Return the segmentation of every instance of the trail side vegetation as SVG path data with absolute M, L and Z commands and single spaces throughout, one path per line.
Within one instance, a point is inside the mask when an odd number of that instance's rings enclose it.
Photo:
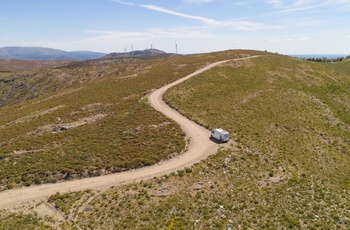
M 279 55 L 260 53 L 264 56 L 252 59 L 228 62 L 196 76 L 169 90 L 165 96 L 166 102 L 174 108 L 194 121 L 210 129 L 220 127 L 230 132 L 231 138 L 229 143 L 220 145 L 219 152 L 194 166 L 174 173 L 147 181 L 111 188 L 105 191 L 83 192 L 53 195 L 45 201 L 64 216 L 65 220 L 57 220 L 46 217 L 36 217 L 41 225 L 57 229 L 350 229 L 350 166 L 350 63 L 347 59 L 336 63 L 316 63 Z M 176 63 L 208 63 L 234 56 L 245 56 L 247 51 L 225 51 L 227 52 L 202 55 L 200 61 L 192 56 L 176 58 Z M 23 215 L 11 216 L 11 222 L 21 223 L 29 216 Z M 167 122 L 166 117 L 155 124 Z M 145 111 L 151 110 L 145 102 Z M 63 104 L 60 102 L 51 107 Z M 165 84 L 164 80 L 159 85 Z
M 45 223 L 44 219 L 34 214 L 26 214 L 22 212 L 12 213 L 7 212 L 3 211 L 0 211 L 0 229 L 30 229 L 51 230 L 56 229 L 56 228 L 52 226 L 52 223 L 48 224 Z

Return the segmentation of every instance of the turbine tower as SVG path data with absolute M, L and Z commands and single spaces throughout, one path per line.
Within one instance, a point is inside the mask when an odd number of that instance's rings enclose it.
M 176 54 L 178 54 L 178 45 L 175 41 L 175 46 Z
M 124 53 L 127 54 L 127 45 L 125 45 L 124 49 Z

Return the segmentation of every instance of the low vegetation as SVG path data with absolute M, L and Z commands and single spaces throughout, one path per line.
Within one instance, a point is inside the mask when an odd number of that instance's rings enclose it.
M 20 186 L 29 186 L 33 184 L 54 183 L 60 181 L 95 176 L 124 171 L 153 164 L 181 153 L 185 146 L 184 134 L 178 125 L 152 109 L 148 104 L 147 96 L 151 91 L 190 73 L 196 69 L 218 58 L 224 59 L 228 57 L 234 58 L 243 55 L 250 55 L 237 52 L 212 54 L 214 56 L 198 55 L 190 57 L 176 57 L 143 59 L 131 58 L 104 59 L 81 62 L 73 62 L 52 68 L 45 68 L 38 71 L 14 73 L 2 78 L 0 88 L 4 90 L 3 95 L 11 96 L 11 100 L 6 100 L 0 110 L 0 190 L 9 189 Z M 18 89 L 19 84 L 24 89 Z
M 0 211 L 0 219 L 1 217 L 0 225 L 0 229 L 52 229 L 56 229 L 49 224 L 45 224 L 43 219 L 42 218 L 32 214 L 24 214 L 23 212 L 13 213 L 6 212 L 2 211 Z
M 168 80 L 160 75 L 152 76 L 152 65 L 160 65 L 156 63 L 143 63 L 119 64 L 115 66 L 107 66 L 110 72 L 95 78 L 89 79 L 86 75 L 99 75 L 95 65 L 62 67 L 61 75 L 69 76 L 67 82 L 56 78 L 48 78 L 42 84 L 43 89 L 40 97 L 36 97 L 29 102 L 25 100 L 2 108 L 0 115 L 0 150 L 2 161 L 0 166 L 1 174 L 0 179 L 2 189 L 25 185 L 38 184 L 99 175 L 122 171 L 153 164 L 173 154 L 181 152 L 184 147 L 184 136 L 178 125 L 162 116 L 150 108 L 145 97 L 151 89 Z M 46 90 L 56 91 L 56 84 L 66 84 L 67 89 L 57 92 L 46 94 Z M 171 70 L 168 66 L 164 66 L 164 74 Z M 80 79 L 80 72 L 87 72 Z M 129 77 L 138 72 L 138 77 Z M 42 86 L 35 83 L 32 87 Z M 39 73 L 38 82 L 42 78 Z M 175 76 L 168 76 L 171 80 Z M 50 86 L 47 82 L 53 82 Z M 168 136 L 174 137 L 169 140 Z
M 199 75 L 170 90 L 165 96 L 167 103 L 193 120 L 209 128 L 221 127 L 231 132 L 231 142 L 221 145 L 218 153 L 193 166 L 169 175 L 102 191 L 53 195 L 48 200 L 66 219 L 48 221 L 48 217 L 40 217 L 40 224 L 59 229 L 286 229 L 350 229 L 350 212 L 348 206 L 350 202 L 350 111 L 350 65 L 348 61 L 333 63 L 314 63 L 277 55 L 271 55 L 248 60 L 229 62 Z M 170 60 L 183 65 L 191 63 L 204 63 L 229 57 L 248 55 L 242 51 L 233 51 L 219 54 L 208 54 L 201 56 L 183 57 Z M 152 110 L 138 98 L 135 103 L 129 105 L 152 114 Z M 170 125 L 168 120 L 154 113 L 159 120 L 149 124 L 164 124 L 178 129 L 175 124 Z M 135 123 L 122 131 L 127 136 L 131 135 L 140 124 Z M 23 215 L 10 219 L 14 222 L 22 222 L 28 216 Z M 174 79 L 187 72 L 175 73 Z M 106 106 L 106 102 L 100 101 L 99 108 Z M 109 114 L 108 105 L 106 109 L 100 114 Z M 51 108 L 62 105 L 62 101 Z M 56 110 L 67 109 L 67 105 Z M 159 85 L 165 84 L 164 80 Z
M 348 198 L 350 181 L 348 176 L 350 172 L 350 91 L 349 62 L 323 64 L 309 63 L 281 56 L 271 56 L 243 61 L 230 63 L 202 74 L 190 80 L 184 84 L 171 89 L 166 96 L 168 102 L 183 113 L 200 123 L 210 128 L 223 127 L 231 133 L 238 148 L 248 152 L 244 158 L 253 158 L 260 159 L 260 163 L 254 167 L 250 167 L 249 174 L 255 178 L 255 186 L 253 183 L 248 190 L 253 194 L 259 192 L 258 198 L 267 197 L 271 195 L 276 196 L 271 201 L 276 203 L 279 213 L 276 221 L 281 222 L 285 219 L 293 219 L 296 227 L 312 227 L 316 228 L 315 223 L 320 223 L 324 228 L 324 223 L 333 223 L 329 227 L 345 222 L 349 215 L 343 207 L 348 202 Z M 274 182 L 283 182 L 274 186 L 274 190 L 259 183 L 262 179 Z M 309 226 L 303 216 L 310 212 L 315 212 L 316 217 Z M 321 215 L 317 214 L 312 206 L 317 206 L 325 212 Z M 338 217 L 333 219 L 328 216 L 336 213 Z M 248 186 L 248 182 L 240 186 Z M 347 228 L 349 224 L 341 226 Z M 249 159 L 249 164 L 254 163 Z M 254 181 L 251 177 L 250 182 Z

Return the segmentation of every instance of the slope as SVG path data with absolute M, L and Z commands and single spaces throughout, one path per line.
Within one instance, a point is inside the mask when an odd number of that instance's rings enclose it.
M 143 180 L 148 180 L 154 177 L 159 177 L 163 175 L 169 174 L 193 165 L 206 158 L 210 155 L 216 153 L 217 149 L 217 145 L 208 139 L 210 132 L 202 127 L 182 116 L 164 103 L 162 99 L 163 94 L 170 88 L 201 73 L 228 61 L 220 61 L 211 64 L 187 76 L 165 86 L 151 93 L 149 100 L 151 106 L 173 120 L 180 125 L 185 132 L 187 137 L 191 139 L 185 153 L 180 156 L 160 163 L 150 167 L 145 167 L 137 170 L 111 175 L 63 183 L 45 185 L 28 188 L 13 190 L 0 193 L 0 197 L 2 201 L 0 204 L 0 208 L 9 208 L 20 207 L 33 201 L 38 202 L 44 198 L 56 193 L 64 193 L 89 189 L 94 189 L 108 187 Z M 250 57 L 237 59 L 234 60 L 244 60 L 259 57 L 257 56 Z
M 0 171 L 1 190 L 36 184 L 51 183 L 68 180 L 109 174 L 147 166 L 180 154 L 185 147 L 184 134 L 176 123 L 160 115 L 149 106 L 146 97 L 152 90 L 187 75 L 211 60 L 250 55 L 250 52 L 237 51 L 228 53 L 217 53 L 210 57 L 203 55 L 183 57 L 174 57 L 166 59 L 139 59 L 135 58 L 98 60 L 72 63 L 58 67 L 38 71 L 32 70 L 31 74 L 24 73 L 25 78 L 14 75 L 14 82 L 23 81 L 26 89 L 15 91 L 19 94 L 11 98 L 9 105 L 0 108 L 0 154 L 1 160 Z M 8 89 L 12 90 L 14 84 L 10 81 Z
M 313 229 L 326 228 L 349 229 L 349 214 L 348 207 L 350 194 L 349 179 L 349 112 L 349 63 L 344 62 L 335 65 L 312 63 L 282 56 L 271 56 L 241 61 L 233 61 L 205 72 L 171 89 L 166 95 L 168 103 L 197 122 L 209 127 L 222 127 L 230 131 L 234 140 L 217 154 L 191 168 L 166 177 L 109 190 L 98 195 L 90 202 L 86 203 L 82 212 L 78 212 L 75 217 L 65 223 L 81 226 L 85 223 L 90 228 L 101 228 L 212 229 L 230 228 L 235 229 L 259 228 L 276 229 Z M 58 204 L 65 196 L 59 195 L 51 199 L 52 204 Z M 76 209 L 62 205 L 61 208 L 73 214 Z M 67 199 L 74 203 L 73 193 Z
M 90 229 L 98 228 L 133 229 L 137 228 L 172 229 L 220 229 L 224 228 L 239 229 L 256 228 L 279 229 L 313 229 L 326 228 L 349 229 L 350 214 L 348 208 L 350 194 L 349 179 L 349 63 L 324 64 L 307 62 L 287 57 L 276 55 L 249 60 L 229 62 L 190 79 L 166 93 L 167 101 L 173 107 L 197 122 L 209 127 L 223 127 L 231 132 L 233 140 L 216 154 L 190 168 L 180 170 L 172 175 L 110 189 L 100 193 L 91 192 L 54 195 L 46 201 L 52 205 L 67 218 L 57 228 L 68 229 L 73 226 Z M 14 217 L 8 214 L 1 215 L 14 222 L 24 220 L 29 216 Z M 34 221 L 47 224 L 51 222 L 31 216 Z

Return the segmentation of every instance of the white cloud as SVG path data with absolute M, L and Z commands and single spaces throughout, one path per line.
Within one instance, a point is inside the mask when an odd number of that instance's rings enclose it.
M 149 29 L 148 32 L 153 34 L 157 36 L 158 38 L 161 37 L 173 38 L 186 39 L 205 38 L 213 36 L 211 33 L 206 32 L 193 29 L 189 28 L 185 28 L 171 29 L 167 30 L 160 28 L 152 28 L 154 29 Z
M 308 36 L 300 36 L 290 37 L 280 36 L 282 37 L 277 37 L 268 39 L 269 42 L 291 42 L 306 41 L 310 40 L 310 37 Z
M 161 49 L 170 52 L 175 52 L 172 50 L 174 42 L 178 42 L 179 44 L 183 44 L 187 41 L 200 41 L 210 39 L 216 35 L 208 32 L 196 29 L 190 28 L 167 29 L 157 28 L 151 28 L 153 29 L 148 29 L 141 32 L 110 31 L 104 31 L 92 30 L 86 31 L 91 35 L 90 38 L 79 40 L 81 41 L 74 41 L 75 45 L 69 45 L 75 47 L 79 46 L 90 47 L 94 47 L 99 50 L 107 52 L 111 52 L 110 47 L 115 47 L 115 52 L 121 52 L 127 44 L 128 48 L 132 42 L 134 49 L 146 49 L 152 43 L 154 48 Z M 61 46 L 54 46 L 57 47 L 63 47 Z M 66 46 L 70 44 L 65 44 Z
M 202 4 L 209 3 L 214 1 L 216 0 L 183 0 L 183 2 L 190 4 Z
M 204 17 L 198 16 L 196 16 L 185 14 L 170 10 L 160 7 L 153 5 L 140 5 L 141 7 L 156 11 L 160 12 L 177 16 L 185 18 L 197 20 L 204 23 L 209 24 L 217 23 L 216 22 L 216 20 Z
M 133 5 L 136 6 L 142 7 L 144 8 L 155 11 L 180 17 L 198 21 L 204 24 L 204 26 L 208 29 L 221 28 L 225 27 L 233 29 L 242 30 L 249 30 L 253 31 L 256 30 L 269 28 L 273 28 L 272 26 L 268 26 L 258 23 L 248 21 L 239 19 L 222 21 L 200 16 L 186 14 L 178 12 L 161 7 L 154 5 Z M 128 3 L 117 1 L 115 1 L 123 4 L 127 4 Z
M 300 21 L 299 20 L 298 25 L 303 26 L 311 26 L 320 25 L 324 24 L 324 21 L 312 19 L 308 20 L 309 19 L 304 19 Z
M 308 36 L 303 36 L 305 37 L 301 37 L 297 40 L 302 41 L 306 41 L 310 39 Z
M 162 39 L 192 39 L 207 38 L 213 36 L 210 33 L 202 31 L 195 30 L 191 28 L 168 29 L 168 30 L 160 28 L 154 28 L 139 32 L 134 32 L 112 31 L 104 31 L 90 30 L 86 32 L 95 35 L 85 40 L 84 42 L 92 42 L 100 44 L 109 43 L 123 43 L 132 41 L 133 42 L 142 42 L 149 41 L 157 39 L 157 40 Z
M 242 20 L 228 20 L 226 21 L 219 21 L 215 23 L 215 27 L 230 28 L 240 30 L 244 30 L 253 31 L 266 28 L 269 27 L 263 24 L 253 22 Z
M 267 0 L 267 3 L 271 5 L 272 7 L 277 9 L 280 10 L 276 13 L 287 13 L 303 11 L 315 9 L 320 7 L 324 5 L 318 3 L 313 0 L 309 1 L 297 0 L 288 1 L 286 4 L 285 0 Z
M 229 41 L 228 44 L 232 44 L 243 43 L 243 41 L 241 40 L 231 40 L 233 41 Z
M 250 1 L 246 0 L 247 1 L 235 1 L 231 3 L 231 5 L 238 6 L 248 6 L 252 4 Z
M 313 10 L 321 8 L 325 8 L 325 10 L 329 10 L 331 8 L 341 9 L 345 7 L 345 8 L 349 8 L 350 6 L 350 2 L 347 0 L 265 0 L 266 3 L 279 10 L 277 13 L 288 13 Z
M 350 6 L 350 2 L 347 0 L 329 0 L 325 2 L 329 3 L 327 4 L 329 5 L 337 5 L 343 7 L 349 8 Z
M 112 39 L 116 40 L 121 39 L 128 38 L 132 37 L 136 39 L 140 38 L 140 39 L 149 37 L 149 34 L 144 32 L 131 32 L 113 31 L 103 31 L 93 30 L 89 30 L 85 32 L 92 34 L 94 34 L 98 35 L 88 39 L 86 40 L 93 40 L 100 41 Z
M 291 42 L 306 41 L 310 40 L 309 36 L 302 36 L 298 37 L 294 37 L 286 38 L 285 41 Z
M 134 3 L 124 1 L 118 0 L 111 0 L 109 1 L 114 2 L 126 5 L 132 6 L 136 6 L 136 4 Z
M 275 8 L 287 10 L 300 10 L 309 8 L 314 7 L 319 7 L 319 5 L 323 5 L 320 1 L 316 0 L 307 0 L 309 1 L 301 0 L 266 0 L 266 2 Z
M 284 0 L 266 0 L 267 3 L 272 5 L 273 6 L 277 8 L 281 8 L 284 4 Z

